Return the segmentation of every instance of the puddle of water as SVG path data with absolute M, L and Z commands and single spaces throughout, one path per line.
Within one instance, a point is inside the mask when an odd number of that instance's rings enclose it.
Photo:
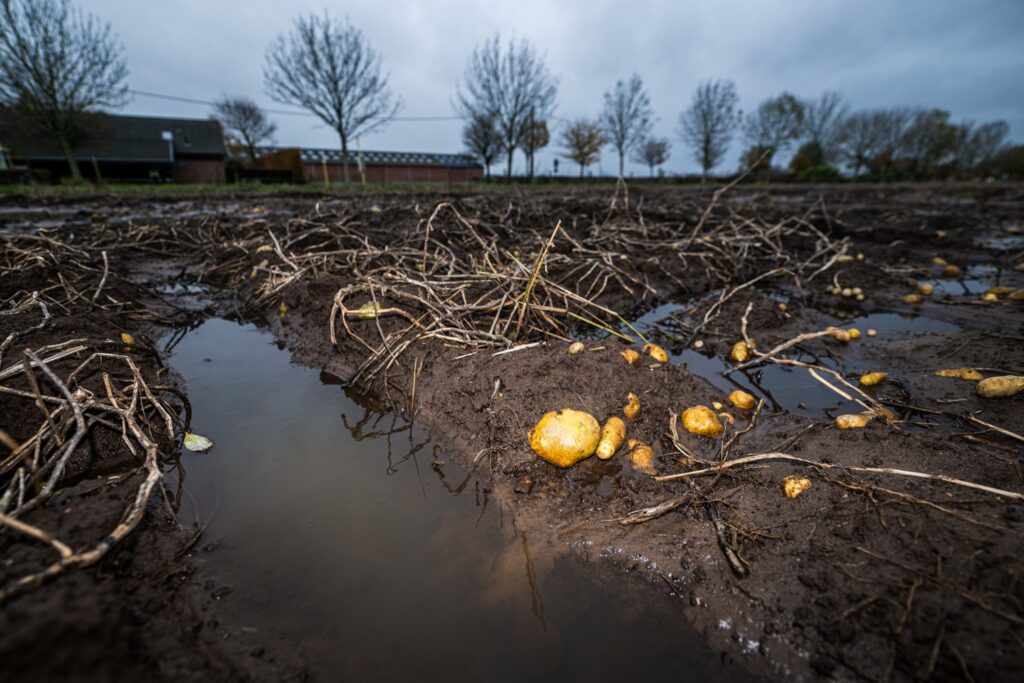
M 980 295 L 990 288 L 998 283 L 998 271 L 996 267 L 988 264 L 970 266 L 965 269 L 962 277 L 958 279 L 937 279 L 921 280 L 922 283 L 931 283 L 935 288 L 934 297 L 955 297 L 969 295 Z
M 958 325 L 937 319 L 924 316 L 918 316 L 896 313 L 878 313 L 855 318 L 841 324 L 845 327 L 855 327 L 863 332 L 868 329 L 876 329 L 883 338 L 890 336 L 905 336 L 920 333 L 955 333 L 961 329 Z
M 639 581 L 618 574 L 598 583 L 590 565 L 531 545 L 504 510 L 489 498 L 485 482 L 445 464 L 433 469 L 434 459 L 446 460 L 423 433 L 345 393 L 328 374 L 297 366 L 259 330 L 214 319 L 184 337 L 172 355 L 173 368 L 184 376 L 194 413 L 193 429 L 217 442 L 208 454 L 183 453 L 186 501 L 181 510 L 182 522 L 191 525 L 197 507 L 201 520 L 211 519 L 195 557 L 217 581 L 209 588 L 222 598 L 221 609 L 262 632 L 290 637 L 302 646 L 314 678 L 489 680 L 607 679 L 616 676 L 732 680 L 748 678 L 734 663 L 724 663 L 683 620 L 681 600 L 655 595 Z

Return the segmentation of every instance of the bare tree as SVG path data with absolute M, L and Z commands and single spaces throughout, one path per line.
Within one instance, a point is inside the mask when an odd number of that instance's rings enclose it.
M 764 100 L 755 111 L 747 115 L 744 124 L 744 136 L 749 146 L 760 150 L 761 154 L 768 153 L 763 163 L 770 167 L 772 157 L 784 150 L 799 136 L 804 114 L 803 104 L 792 94 L 784 93 L 778 96 Z
M 382 73 L 380 57 L 371 47 L 362 32 L 345 21 L 334 20 L 325 12 L 323 16 L 298 17 L 289 33 L 279 35 L 265 52 L 264 81 L 267 92 L 276 101 L 299 106 L 311 112 L 336 131 L 340 138 L 345 182 L 349 183 L 349 164 L 348 143 L 354 137 L 370 133 L 388 124 L 402 107 L 401 100 L 394 100 L 388 84 L 388 77 Z
M 510 41 L 503 52 L 499 36 L 495 35 L 472 53 L 464 74 L 464 82 L 458 87 L 455 102 L 456 109 L 467 119 L 483 114 L 493 117 L 502 139 L 507 162 L 507 175 L 511 177 L 514 151 L 522 144 L 526 129 L 531 121 L 546 120 L 552 115 L 557 91 L 557 82 L 550 75 L 543 59 L 529 42 L 522 40 L 518 43 Z
M 532 179 L 534 175 L 534 164 L 536 152 L 545 147 L 550 143 L 550 133 L 546 121 L 540 120 L 536 120 L 532 117 L 525 128 L 522 143 L 523 149 L 527 159 L 527 171 L 528 177 Z
M 880 109 L 871 111 L 871 123 L 876 141 L 875 153 L 870 163 L 874 167 L 873 170 L 883 176 L 888 175 L 895 160 L 901 155 L 906 139 L 905 133 L 913 115 L 912 110 L 900 107 Z
M 479 114 L 473 116 L 463 127 L 463 143 L 468 151 L 483 162 L 485 169 L 486 177 L 490 177 L 490 166 L 500 159 L 503 153 L 502 144 L 502 139 L 493 118 L 484 114 Z
M 648 166 L 650 170 L 650 176 L 653 178 L 655 174 L 655 168 L 665 163 L 669 157 L 669 152 L 671 145 L 668 139 L 653 138 L 648 138 L 641 144 L 636 147 L 633 153 L 633 160 Z
M 67 0 L 0 0 L 0 102 L 20 110 L 55 137 L 63 150 L 74 178 L 81 181 L 82 175 L 74 154 L 84 116 L 101 109 L 123 106 L 128 100 L 126 78 L 128 73 L 121 48 L 109 25 L 90 14 L 72 8 Z
M 815 144 L 820 148 L 824 163 L 833 163 L 838 152 L 838 144 L 842 129 L 842 125 L 849 111 L 849 107 L 841 94 L 834 91 L 825 91 L 818 99 L 805 102 L 803 116 L 803 138 L 809 143 Z
M 976 126 L 971 122 L 965 122 L 957 125 L 953 149 L 953 166 L 955 174 L 959 177 L 968 177 L 975 173 L 984 172 L 991 163 L 1006 147 L 1006 138 L 1009 132 L 1009 126 L 1002 120 Z
M 737 107 L 738 99 L 733 81 L 714 80 L 700 84 L 694 94 L 690 107 L 680 115 L 679 122 L 678 135 L 692 148 L 693 156 L 702 169 L 702 178 L 706 179 L 709 172 L 720 163 L 727 151 L 740 117 Z
M 850 168 L 854 178 L 859 176 L 861 169 L 865 168 L 876 152 L 878 146 L 872 112 L 866 111 L 858 111 L 847 117 L 842 125 L 838 141 L 839 153 L 845 162 Z
M 649 97 L 638 74 L 634 73 L 628 82 L 618 80 L 613 90 L 604 93 L 604 105 L 600 119 L 606 141 L 617 150 L 619 161 L 619 177 L 624 176 L 624 163 L 626 154 L 640 145 L 651 132 L 654 119 Z
M 219 121 L 227 134 L 237 138 L 245 149 L 250 161 L 256 161 L 256 146 L 271 139 L 276 129 L 276 124 L 272 123 L 256 103 L 248 98 L 240 96 L 224 96 L 215 102 L 213 109 L 213 117 Z
M 580 176 L 582 179 L 586 167 L 600 159 L 600 150 L 606 143 L 602 128 L 599 122 L 582 118 L 571 122 L 562 132 L 560 141 L 565 150 L 562 156 L 575 162 L 580 165 Z

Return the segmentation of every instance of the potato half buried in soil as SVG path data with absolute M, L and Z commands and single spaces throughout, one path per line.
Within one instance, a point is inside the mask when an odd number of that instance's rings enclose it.
M 784 478 L 782 482 L 783 490 L 787 498 L 794 499 L 804 491 L 811 487 L 811 481 L 805 477 L 793 475 Z
M 625 440 L 626 434 L 626 426 L 623 420 L 616 416 L 610 416 L 601 430 L 599 443 L 596 452 L 598 458 L 604 460 L 610 459 L 618 450 Z
M 863 374 L 859 379 L 859 383 L 864 386 L 874 386 L 884 381 L 888 376 L 886 372 L 877 371 Z
M 756 401 L 754 396 L 746 392 L 739 390 L 735 390 L 726 398 L 733 406 L 742 410 L 750 410 L 755 406 Z
M 979 382 L 976 388 L 977 395 L 983 398 L 1003 398 L 1012 396 L 1024 390 L 1024 376 L 1003 375 L 1003 376 L 990 377 Z
M 565 468 L 573 465 L 593 454 L 597 447 L 600 436 L 600 426 L 595 418 L 586 412 L 566 408 L 559 411 L 546 413 L 529 433 L 528 438 L 531 448 L 539 457 L 556 466 Z
M 631 420 L 635 420 L 639 416 L 640 410 L 640 404 L 638 396 L 634 393 L 630 392 L 627 397 L 627 405 L 623 408 L 623 412 L 626 417 Z
M 583 353 L 585 350 L 585 345 L 581 342 L 578 341 L 571 344 L 568 349 L 568 353 L 571 355 L 577 355 Z
M 690 432 L 701 436 L 714 437 L 720 435 L 725 429 L 713 411 L 705 405 L 698 405 L 686 409 L 682 414 L 682 421 L 685 428 Z
M 844 414 L 836 417 L 834 423 L 836 427 L 841 430 L 860 428 L 864 427 L 876 416 L 872 414 Z
M 972 368 L 954 368 L 952 369 L 943 369 L 939 370 L 934 373 L 937 377 L 955 378 L 972 381 L 980 381 L 984 378 L 980 372 Z
M 653 448 L 643 442 L 636 439 L 630 439 L 628 443 L 630 459 L 634 467 L 640 472 L 651 475 L 656 475 L 656 470 L 654 467 L 654 453 Z
M 667 352 L 662 347 L 652 343 L 648 343 L 643 347 L 643 351 L 649 355 L 654 360 L 659 363 L 667 363 L 669 359 Z
M 629 364 L 633 365 L 638 361 L 640 357 L 639 353 L 632 349 L 625 349 L 620 354 Z

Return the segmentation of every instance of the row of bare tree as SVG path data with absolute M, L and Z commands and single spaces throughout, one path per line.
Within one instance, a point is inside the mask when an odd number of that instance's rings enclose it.
M 964 177 L 992 170 L 994 161 L 1006 153 L 1008 126 L 1001 121 L 977 125 L 970 122 L 954 123 L 944 110 L 895 108 L 851 112 L 840 94 L 830 91 L 809 102 L 788 93 L 766 99 L 744 117 L 733 82 L 713 79 L 697 87 L 690 105 L 679 117 L 677 132 L 705 177 L 722 163 L 738 130 L 747 146 L 742 164 L 770 170 L 773 159 L 799 143 L 790 165 L 792 171 L 814 177 L 845 164 L 856 178 L 863 170 L 875 176 Z M 69 0 L 0 0 L 0 105 L 22 110 L 50 131 L 63 148 L 74 176 L 81 177 L 73 152 L 83 116 L 93 111 L 121 106 L 128 100 L 127 68 L 121 47 L 108 25 L 70 5 Z M 297 17 L 291 30 L 280 34 L 265 51 L 264 88 L 273 100 L 309 110 L 339 135 L 346 182 L 349 181 L 349 141 L 388 125 L 403 107 L 392 93 L 380 58 L 358 28 L 325 14 Z M 535 47 L 525 40 L 506 42 L 495 36 L 473 50 L 452 104 L 464 121 L 463 137 L 467 150 L 489 168 L 503 159 L 511 177 L 515 152 L 520 149 L 527 159 L 527 173 L 532 177 L 536 152 L 550 144 L 558 84 Z M 652 136 L 655 119 L 648 91 L 636 73 L 605 92 L 599 116 L 564 122 L 559 128 L 562 156 L 579 164 L 581 177 L 606 145 L 616 150 L 620 177 L 627 157 L 649 166 L 651 174 L 669 158 L 671 142 Z M 231 138 L 254 159 L 259 145 L 272 138 L 275 128 L 258 105 L 246 97 L 223 97 L 213 110 Z

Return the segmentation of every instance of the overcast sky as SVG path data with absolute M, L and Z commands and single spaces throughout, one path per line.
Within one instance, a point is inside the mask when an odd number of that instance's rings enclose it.
M 667 172 L 689 172 L 697 167 L 675 133 L 679 113 L 688 105 L 695 85 L 706 78 L 730 78 L 736 82 L 744 111 L 784 89 L 809 98 L 828 88 L 840 91 L 858 108 L 899 105 L 936 106 L 950 110 L 955 120 L 1007 120 L 1014 141 L 1024 140 L 1024 0 L 789 0 L 703 1 L 515 0 L 354 0 L 345 3 L 308 0 L 81 0 L 82 7 L 111 23 L 125 47 L 131 88 L 209 101 L 224 93 L 247 95 L 268 107 L 287 109 L 264 94 L 262 72 L 264 47 L 279 33 L 289 29 L 295 15 L 327 10 L 361 28 L 383 58 L 393 91 L 404 100 L 403 116 L 452 116 L 452 96 L 472 48 L 496 32 L 530 39 L 546 56 L 550 71 L 560 80 L 557 115 L 565 119 L 598 113 L 603 91 L 635 71 L 646 81 L 658 119 L 654 133 L 674 140 Z M 452 152 L 462 149 L 459 121 L 398 121 L 361 141 L 363 149 Z M 337 136 L 312 118 L 275 114 L 277 144 L 291 146 L 338 146 Z M 137 96 L 124 112 L 132 114 L 206 117 L 210 108 Z M 615 171 L 616 155 L 610 148 L 602 153 L 600 170 Z M 557 147 L 539 157 L 539 170 L 549 172 Z M 724 168 L 735 168 L 741 143 L 737 139 Z M 646 169 L 631 165 L 626 173 L 646 174 Z M 571 162 L 562 161 L 563 172 L 576 170 Z

